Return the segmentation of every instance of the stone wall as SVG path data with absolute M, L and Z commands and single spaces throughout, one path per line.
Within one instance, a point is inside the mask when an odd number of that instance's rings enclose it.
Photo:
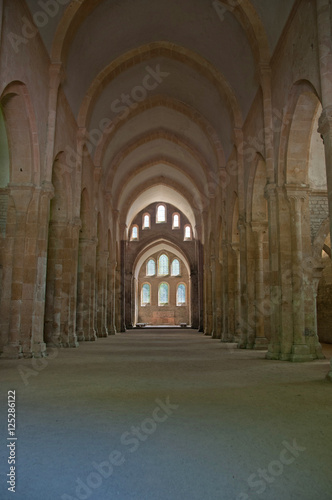
M 320 342 L 332 343 L 332 263 L 330 258 L 324 270 L 323 275 L 319 283 L 318 289 L 317 300 L 317 311 L 318 333 Z
M 310 213 L 311 237 L 312 241 L 313 241 L 323 221 L 325 221 L 329 214 L 328 205 L 328 200 L 327 193 L 318 193 L 312 192 L 310 195 Z

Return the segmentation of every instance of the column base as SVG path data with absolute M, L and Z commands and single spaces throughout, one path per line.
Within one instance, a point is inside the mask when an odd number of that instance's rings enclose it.
M 308 346 L 304 344 L 299 344 L 301 345 L 294 345 L 292 346 L 292 350 L 290 355 L 289 360 L 293 362 L 301 362 L 312 361 L 313 359 L 313 355 L 311 354 Z
M 46 344 L 43 342 L 39 343 L 37 343 L 32 345 L 32 354 L 34 358 L 45 357 L 47 356 L 47 351 Z
M 253 347 L 254 350 L 267 350 L 269 345 L 268 340 L 264 337 L 257 337 L 255 340 Z
M 84 331 L 82 330 L 76 332 L 77 341 L 80 342 L 86 341 L 85 340 L 85 338 Z
M 1 355 L 1 358 L 10 359 L 16 359 L 21 358 L 23 357 L 22 346 L 20 345 L 10 344 L 3 347 L 3 351 Z
M 116 335 L 117 332 L 115 326 L 111 326 L 108 330 L 108 335 Z
M 90 341 L 88 342 L 95 341 L 97 340 L 97 336 L 95 330 L 91 330 L 93 331 L 89 332 L 87 336 L 85 336 L 85 341 Z
M 273 343 L 268 345 L 268 351 L 266 355 L 266 359 L 271 360 L 279 360 L 280 358 L 280 345 L 278 344 L 273 344 Z
M 331 368 L 329 372 L 326 376 L 326 380 L 329 382 L 332 382 L 332 360 L 331 358 L 330 367 Z
M 316 350 L 315 348 L 316 359 L 326 359 L 326 358 L 322 351 L 322 347 L 320 343 L 319 343 L 315 346 Z

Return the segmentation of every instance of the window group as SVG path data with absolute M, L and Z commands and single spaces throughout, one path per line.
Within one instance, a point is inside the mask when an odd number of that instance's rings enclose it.
M 167 223 L 167 208 L 165 204 L 158 204 L 156 208 L 156 224 Z M 145 212 L 142 217 L 142 230 L 151 229 L 151 213 Z M 172 230 L 181 229 L 181 220 L 180 213 L 174 212 L 172 215 Z M 139 241 L 139 228 L 138 224 L 133 224 L 131 230 L 130 241 Z M 190 224 L 185 224 L 184 229 L 184 240 L 192 240 L 192 230 Z
M 169 299 L 170 295 L 169 290 L 170 286 L 167 282 L 163 282 L 158 285 L 158 306 L 164 306 L 169 305 Z M 143 283 L 141 291 L 141 305 L 146 306 L 151 305 L 151 283 Z M 176 291 L 176 306 L 182 306 L 186 305 L 186 285 L 183 283 L 178 283 Z

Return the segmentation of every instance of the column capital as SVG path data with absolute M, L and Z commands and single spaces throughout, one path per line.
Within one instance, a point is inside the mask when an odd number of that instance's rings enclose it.
M 309 187 L 308 185 L 286 184 L 285 187 L 288 199 L 296 205 L 300 202 L 302 202 L 306 199 L 308 195 Z

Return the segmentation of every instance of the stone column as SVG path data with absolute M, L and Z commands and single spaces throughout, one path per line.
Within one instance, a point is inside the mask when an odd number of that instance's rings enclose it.
M 290 202 L 291 220 L 292 248 L 292 293 L 293 315 L 293 343 L 290 361 L 307 361 L 312 360 L 312 356 L 306 343 L 305 334 L 304 302 L 303 279 L 303 274 L 302 263 L 303 259 L 302 244 L 302 208 L 303 202 L 307 194 L 307 187 L 303 188 L 299 186 L 295 186 L 287 185 L 286 188 L 288 197 Z
M 117 333 L 115 322 L 116 312 L 116 273 L 117 261 L 110 261 L 108 268 L 108 273 L 109 277 L 108 282 L 109 286 L 108 301 L 108 331 L 109 335 L 113 335 Z
M 232 341 L 229 329 L 229 297 L 228 288 L 229 284 L 228 267 L 228 244 L 224 239 L 222 242 L 222 252 L 223 258 L 222 267 L 223 271 L 222 280 L 222 329 L 221 342 L 226 343 Z
M 268 217 L 269 239 L 269 256 L 270 278 L 270 289 L 272 309 L 271 314 L 271 338 L 266 357 L 267 359 L 276 360 L 280 358 L 280 304 L 281 292 L 279 280 L 279 247 L 278 238 L 279 234 L 278 225 L 278 213 L 277 190 L 276 185 L 271 183 L 266 185 L 265 194 L 268 204 Z
M 199 325 L 199 311 L 198 288 L 198 277 L 196 269 L 191 271 L 190 279 L 190 283 L 191 289 L 190 293 L 191 309 L 191 327 L 194 329 L 198 329 Z
M 267 349 L 268 345 L 267 337 L 265 337 L 264 324 L 264 315 L 263 310 L 264 306 L 263 302 L 265 297 L 264 282 L 264 236 L 267 231 L 267 223 L 255 222 L 251 222 L 252 228 L 255 235 L 255 306 L 256 310 L 255 319 L 255 339 L 253 348 L 257 350 Z
M 204 334 L 207 336 L 211 336 L 213 327 L 212 318 L 212 274 L 211 267 L 210 263 L 204 265 L 204 273 L 205 295 L 204 293 L 205 299 L 204 298 L 205 306 L 205 315 Z
M 211 334 L 212 338 L 217 338 L 216 335 L 216 316 L 217 318 L 216 309 L 216 260 L 215 255 L 211 255 L 210 258 L 210 262 L 211 262 L 210 266 L 211 280 Z
M 78 332 L 78 338 L 87 341 L 95 341 L 97 338 L 96 332 L 94 327 L 95 321 L 95 257 L 97 241 L 96 239 L 79 238 L 79 251 L 81 258 L 81 263 L 78 278 L 78 313 L 79 317 L 77 318 Z
M 232 243 L 232 248 L 234 253 L 236 266 L 235 267 L 236 271 L 235 284 L 235 298 L 234 302 L 235 308 L 235 320 L 234 329 L 235 327 L 234 336 L 234 341 L 239 342 L 239 348 L 246 348 L 246 332 L 243 327 L 243 324 L 241 312 L 241 268 L 240 247 L 240 243 Z
M 33 194 L 33 187 L 21 187 L 12 185 L 10 188 L 10 197 L 14 200 L 16 210 L 15 219 L 15 226 L 13 236 L 12 282 L 11 287 L 10 310 L 10 318 L 8 342 L 4 347 L 2 356 L 8 358 L 18 358 L 23 356 L 22 337 L 22 327 L 21 322 L 23 314 L 27 314 L 26 320 L 32 317 L 32 311 L 30 311 L 29 302 L 25 304 L 26 300 L 33 300 L 33 293 L 29 292 L 27 297 L 23 289 L 25 260 L 27 256 L 25 251 L 27 215 Z
M 107 268 L 108 252 L 97 252 L 97 269 L 96 273 L 97 289 L 97 307 L 96 311 L 97 335 L 99 337 L 108 337 L 107 320 Z
M 332 239 L 332 55 L 331 22 L 331 8 L 329 0 L 317 0 L 317 28 L 319 47 L 321 87 L 323 111 L 319 121 L 319 132 L 322 136 L 324 141 L 327 181 L 329 205 L 330 231 L 330 235 Z M 331 369 L 326 378 L 332 382 L 332 358 L 331 360 Z
M 323 263 L 315 261 L 312 273 L 312 275 L 308 277 L 308 281 L 310 280 L 307 287 L 312 292 L 309 298 L 310 308 L 310 313 L 307 317 L 306 326 L 307 342 L 309 345 L 310 351 L 314 359 L 325 359 L 322 349 L 317 332 L 317 297 L 319 281 L 320 281 L 324 267 Z

